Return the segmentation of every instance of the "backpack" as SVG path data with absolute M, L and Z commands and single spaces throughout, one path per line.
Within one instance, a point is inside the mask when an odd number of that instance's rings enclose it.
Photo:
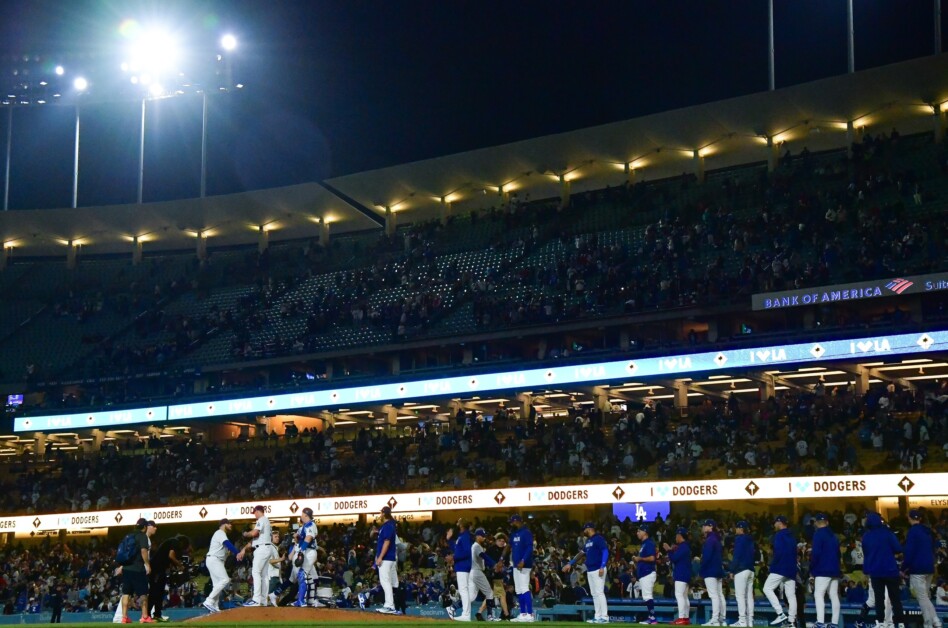
M 133 564 L 140 553 L 136 537 L 136 533 L 128 533 L 123 539 L 118 547 L 116 555 L 116 561 L 121 565 L 125 566 Z

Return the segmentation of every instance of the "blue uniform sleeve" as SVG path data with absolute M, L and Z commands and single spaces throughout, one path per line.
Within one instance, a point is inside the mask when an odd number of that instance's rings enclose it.
M 240 552 L 238 550 L 230 540 L 226 540 L 223 542 L 223 546 L 230 551 L 236 555 Z
M 890 546 L 894 554 L 895 553 L 902 553 L 903 549 L 894 533 L 890 533 L 889 537 L 890 541 Z
M 523 556 L 525 559 L 532 557 L 534 546 L 533 538 L 532 533 L 528 530 L 526 530 L 525 541 L 524 545 L 525 545 Z
M 609 551 L 608 546 L 603 538 L 599 536 L 599 545 L 601 546 L 602 554 L 602 561 L 601 563 L 604 568 L 608 564 L 609 556 Z

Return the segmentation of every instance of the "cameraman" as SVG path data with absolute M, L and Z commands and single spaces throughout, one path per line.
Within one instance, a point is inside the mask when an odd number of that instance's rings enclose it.
M 165 540 L 151 554 L 151 572 L 149 578 L 149 601 L 153 606 L 152 620 L 159 622 L 167 622 L 168 618 L 164 617 L 162 613 L 165 595 L 165 590 L 168 580 L 168 568 L 173 566 L 175 571 L 182 571 L 187 567 L 182 560 L 190 548 L 190 542 L 187 536 L 178 535 Z

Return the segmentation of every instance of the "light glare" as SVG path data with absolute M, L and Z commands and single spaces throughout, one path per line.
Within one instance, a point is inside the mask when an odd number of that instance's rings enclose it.
M 73 85 L 76 90 L 81 92 L 86 90 L 88 86 L 88 82 L 85 78 L 80 76 L 74 80 Z
M 56 66 L 54 71 L 57 76 L 61 76 L 64 74 L 64 70 L 63 66 L 59 65 L 57 66 Z
M 151 95 L 157 97 L 163 94 L 163 87 L 159 84 L 155 83 L 149 87 L 149 91 Z
M 231 51 L 235 49 L 237 45 L 237 41 L 235 36 L 231 34 L 225 34 L 221 39 L 221 45 L 223 49 L 227 51 Z

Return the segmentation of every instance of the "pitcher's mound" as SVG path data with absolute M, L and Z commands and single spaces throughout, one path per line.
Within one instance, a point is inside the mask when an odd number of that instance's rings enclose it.
M 217 613 L 196 617 L 186 622 L 214 623 L 247 623 L 260 624 L 264 623 L 319 622 L 370 622 L 406 621 L 417 623 L 431 620 L 415 616 L 388 615 L 370 611 L 348 610 L 320 608 L 270 607 L 253 607 L 247 608 L 239 607 Z

